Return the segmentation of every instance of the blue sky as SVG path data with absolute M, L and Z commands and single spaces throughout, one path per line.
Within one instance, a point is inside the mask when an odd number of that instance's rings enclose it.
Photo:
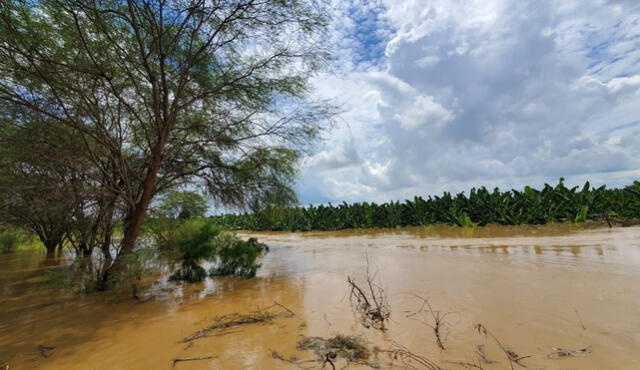
M 325 134 L 325 139 L 304 162 L 298 189 L 302 203 L 398 200 L 445 191 L 457 192 L 480 186 L 509 188 L 555 182 L 564 176 L 571 185 L 589 180 L 597 185 L 619 186 L 640 179 L 640 5 L 637 0 L 466 0 L 405 0 L 355 1 L 333 0 L 330 39 L 334 49 L 333 71 L 313 79 L 317 98 L 330 99 L 342 110 L 333 129 Z

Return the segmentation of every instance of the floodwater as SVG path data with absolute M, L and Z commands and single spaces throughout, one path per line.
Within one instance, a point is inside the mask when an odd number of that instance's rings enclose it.
M 0 256 L 0 368 L 18 369 L 171 369 L 176 358 L 212 357 L 175 363 L 175 369 L 253 369 L 321 368 L 322 362 L 303 362 L 315 358 L 312 352 L 296 350 L 296 344 L 306 336 L 328 337 L 338 334 L 361 334 L 373 349 L 389 350 L 401 346 L 438 364 L 442 369 L 464 369 L 463 363 L 475 363 L 485 369 L 511 369 L 509 361 L 493 337 L 523 359 L 519 362 L 531 369 L 640 369 L 640 227 L 606 229 L 600 225 L 576 226 L 563 224 L 529 227 L 486 227 L 471 229 L 447 227 L 300 233 L 252 233 L 271 246 L 256 279 L 210 279 L 201 284 L 177 285 L 167 283 L 165 277 L 150 286 L 146 296 L 156 298 L 143 304 L 132 300 L 116 300 L 106 292 L 79 297 L 47 284 L 43 271 L 59 261 L 46 261 L 44 255 L 29 251 Z M 391 317 L 385 332 L 365 328 L 349 306 L 347 275 L 364 284 L 367 268 L 387 295 Z M 234 313 L 246 313 L 273 305 L 275 301 L 296 313 L 295 317 L 280 317 L 269 323 L 248 324 L 186 343 L 179 341 L 211 323 L 217 316 Z M 435 314 L 446 315 L 441 332 L 445 351 L 436 346 L 431 313 L 421 309 L 422 302 L 416 295 L 428 300 Z M 403 363 L 384 351 L 370 357 L 370 362 L 382 368 L 403 368 Z M 553 347 L 576 351 L 565 357 L 557 356 Z M 486 337 L 473 328 L 480 322 L 490 333 Z M 298 358 L 297 365 L 274 357 L 274 352 L 283 358 Z M 491 363 L 485 363 L 477 353 L 478 345 Z M 365 368 L 352 363 L 349 368 Z

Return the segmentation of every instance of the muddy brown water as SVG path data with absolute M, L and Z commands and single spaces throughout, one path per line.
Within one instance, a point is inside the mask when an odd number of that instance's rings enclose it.
M 640 227 L 606 229 L 600 226 L 549 225 L 532 227 L 485 227 L 473 229 L 446 227 L 299 233 L 252 233 L 271 246 L 256 279 L 209 279 L 202 284 L 174 285 L 161 278 L 146 294 L 157 298 L 144 304 L 128 300 L 115 300 L 107 294 L 73 295 L 47 283 L 43 272 L 58 261 L 47 261 L 44 255 L 29 250 L 0 256 L 0 365 L 12 369 L 171 369 L 174 358 L 214 357 L 210 359 L 175 363 L 175 369 L 284 369 L 298 366 L 273 357 L 274 351 L 284 358 L 295 357 L 304 368 L 320 368 L 321 363 L 301 362 L 315 358 L 313 353 L 296 350 L 296 344 L 306 336 L 328 337 L 337 334 L 358 334 L 365 337 L 371 348 L 390 349 L 399 344 L 447 369 L 465 368 L 458 363 L 474 361 L 485 369 L 510 369 L 509 362 L 494 340 L 475 331 L 474 325 L 481 322 L 501 343 L 521 356 L 532 356 L 520 361 L 530 369 L 640 369 Z M 350 275 L 363 282 L 368 261 L 389 299 L 391 319 L 385 332 L 364 328 L 350 309 L 346 277 Z M 268 306 L 277 301 L 296 313 L 295 317 L 277 319 L 270 323 L 245 325 L 185 344 L 179 341 L 211 323 L 214 317 L 232 313 L 245 313 Z M 415 316 L 422 303 L 413 294 L 427 298 L 435 311 L 448 313 L 443 334 L 445 350 L 438 349 L 428 316 Z M 384 352 L 370 358 L 382 368 L 402 368 L 403 364 Z M 588 348 L 590 352 L 560 359 L 548 357 L 555 347 L 573 350 Z M 481 345 L 491 364 L 480 362 L 476 350 Z M 364 367 L 353 363 L 350 368 Z

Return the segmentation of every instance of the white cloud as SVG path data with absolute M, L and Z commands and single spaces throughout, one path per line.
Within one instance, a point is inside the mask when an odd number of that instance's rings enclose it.
M 588 179 L 597 184 L 621 185 L 638 177 L 640 165 L 638 131 L 634 122 L 640 121 L 640 16 L 640 8 L 635 1 L 439 0 L 383 0 L 384 6 L 378 4 L 361 9 L 368 2 L 353 2 L 338 9 L 332 38 L 342 47 L 336 62 L 337 75 L 318 78 L 315 83 L 318 96 L 333 98 L 343 110 L 338 124 L 315 156 L 309 160 L 303 181 L 302 200 L 313 199 L 340 201 L 398 199 L 443 191 L 459 191 L 480 185 L 510 187 L 555 182 L 561 176 L 576 182 Z M 384 57 L 367 59 L 367 50 L 384 50 Z M 380 37 L 362 39 L 363 28 L 370 33 L 379 28 Z M 309 188 L 310 178 L 321 185 Z

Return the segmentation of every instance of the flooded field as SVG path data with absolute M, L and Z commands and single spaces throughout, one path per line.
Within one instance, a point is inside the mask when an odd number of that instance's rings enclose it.
M 423 368 L 416 362 L 404 363 L 390 351 L 401 348 L 434 362 L 442 369 L 482 368 L 487 369 L 511 369 L 507 351 L 523 358 L 518 362 L 530 369 L 640 369 L 640 227 L 610 229 L 599 226 L 549 225 L 532 227 L 486 227 L 471 229 L 446 227 L 301 233 L 271 233 L 251 234 L 271 246 L 255 279 L 209 279 L 201 284 L 173 284 L 160 277 L 145 296 L 156 298 L 141 304 L 133 300 L 115 301 L 106 293 L 75 296 L 45 282 L 43 271 L 56 261 L 46 261 L 44 254 L 26 251 L 0 256 L 0 365 L 13 369 L 254 369 L 321 368 L 322 363 L 312 351 L 297 350 L 297 344 L 306 337 L 330 337 L 337 334 L 362 335 L 372 353 L 367 364 L 349 364 L 349 368 Z M 386 293 L 391 314 L 386 331 L 365 328 L 350 306 L 347 276 L 365 285 L 367 268 Z M 268 321 L 235 326 L 188 342 L 183 340 L 213 323 L 216 317 L 237 313 L 244 314 L 269 307 L 276 316 Z M 437 345 L 433 327 L 438 314 L 442 319 L 440 334 L 444 350 Z M 486 336 L 474 328 L 479 323 L 489 331 Z M 345 360 L 336 360 L 336 369 L 346 366 Z M 433 310 L 427 310 L 422 299 L 427 299 Z M 275 302 L 296 314 L 291 315 Z

